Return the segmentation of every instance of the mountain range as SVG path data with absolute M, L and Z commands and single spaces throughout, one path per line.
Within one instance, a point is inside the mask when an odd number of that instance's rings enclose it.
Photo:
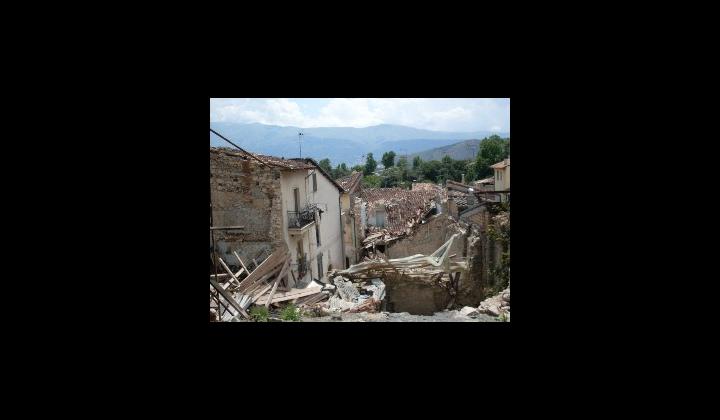
M 301 145 L 302 149 L 302 157 L 311 157 L 317 160 L 329 158 L 333 166 L 344 162 L 349 166 L 364 163 L 366 153 L 372 153 L 378 163 L 383 153 L 392 150 L 399 156 L 405 154 L 410 155 L 431 149 L 454 145 L 457 141 L 471 140 L 475 141 L 475 154 L 480 139 L 496 134 L 507 138 L 510 133 L 497 133 L 489 131 L 463 132 L 447 132 L 427 130 L 397 125 L 384 124 L 363 128 L 341 127 L 328 127 L 306 128 L 275 126 L 256 123 L 247 124 L 223 122 L 211 122 L 210 127 L 244 149 L 254 153 L 291 158 L 300 157 L 299 132 L 303 133 Z M 233 147 L 211 132 L 210 137 L 210 146 L 216 146 Z M 468 150 L 468 146 L 464 145 L 450 148 L 448 154 L 453 158 L 464 149 Z

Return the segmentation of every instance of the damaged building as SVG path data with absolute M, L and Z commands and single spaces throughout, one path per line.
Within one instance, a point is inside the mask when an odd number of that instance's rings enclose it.
M 362 242 L 365 236 L 362 228 L 361 230 L 361 220 L 359 212 L 360 198 L 362 191 L 362 172 L 353 172 L 351 175 L 338 179 L 337 182 L 343 190 L 341 197 L 341 213 L 342 217 L 341 221 L 343 232 L 343 243 L 345 259 L 345 268 L 360 261 L 361 256 Z
M 223 148 L 210 147 L 210 188 L 213 225 L 218 227 L 229 226 L 241 226 L 236 230 L 214 230 L 215 251 L 224 261 L 238 261 L 234 256 L 235 251 L 242 261 L 257 263 L 282 246 L 286 245 L 292 262 L 289 269 L 295 282 L 306 285 L 313 279 L 327 281 L 326 275 L 329 270 L 344 267 L 345 261 L 344 255 L 340 197 L 345 191 L 311 159 L 290 159 L 245 153 Z
M 502 247 L 499 242 L 487 235 L 487 228 L 493 223 L 492 216 L 497 213 L 499 197 L 491 196 L 468 185 L 448 180 L 445 187 L 430 183 L 414 183 L 411 190 L 396 188 L 365 188 L 360 195 L 357 208 L 361 216 L 360 226 L 365 235 L 363 243 L 366 259 L 395 259 L 419 255 L 428 255 L 446 243 L 450 243 L 449 256 L 463 259 L 467 264 L 465 269 L 457 273 L 457 278 L 444 277 L 426 278 L 398 275 L 383 279 L 387 285 L 388 311 L 405 311 L 417 314 L 428 314 L 458 304 L 476 306 L 495 285 L 492 267 L 501 265 Z
M 509 213 L 485 191 L 449 180 L 444 187 L 430 183 L 413 183 L 412 188 L 363 188 L 360 171 L 334 181 L 313 159 L 288 159 L 223 148 L 210 147 L 210 211 L 211 287 L 210 320 L 251 320 L 251 312 L 261 306 L 278 310 L 290 304 L 321 314 L 397 312 L 426 315 L 464 305 L 495 315 L 509 308 L 509 289 L 501 293 L 508 298 L 483 301 L 509 283 Z M 498 268 L 507 265 L 505 275 Z M 505 283 L 499 280 L 502 274 L 508 279 Z

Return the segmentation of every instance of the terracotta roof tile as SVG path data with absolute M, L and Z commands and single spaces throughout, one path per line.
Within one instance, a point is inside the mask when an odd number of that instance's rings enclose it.
M 376 208 L 383 205 L 387 213 L 385 228 L 391 235 L 396 236 L 404 234 L 422 219 L 433 206 L 433 201 L 439 196 L 442 200 L 442 192 L 434 189 L 420 190 L 407 190 L 399 188 L 364 188 L 362 194 L 362 198 L 367 204 L 368 208 Z M 372 226 L 368 228 L 371 232 L 382 230 L 382 228 Z
M 362 176 L 362 172 L 353 172 L 352 174 L 345 177 L 340 178 L 336 180 L 339 185 L 347 192 L 351 191 L 350 190 L 355 184 Z

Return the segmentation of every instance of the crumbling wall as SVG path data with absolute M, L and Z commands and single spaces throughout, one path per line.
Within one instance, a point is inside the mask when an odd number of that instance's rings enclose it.
M 246 264 L 266 249 L 268 254 L 283 244 L 282 223 L 282 212 L 280 200 L 280 169 L 263 165 L 252 159 L 247 159 L 238 153 L 227 152 L 210 148 L 210 184 L 214 226 L 244 226 L 243 230 L 216 230 L 214 234 L 218 255 L 231 265 L 239 265 L 232 251 L 236 251 Z
M 417 254 L 430 255 L 446 242 L 453 234 L 457 233 L 466 234 L 461 226 L 454 220 L 448 217 L 448 213 L 444 213 L 428 218 L 423 224 L 419 224 L 414 227 L 411 234 L 388 245 L 386 253 L 387 258 L 401 258 Z M 464 256 L 464 249 L 465 245 L 463 239 L 459 238 L 452 245 L 449 255 L 457 254 L 459 257 Z
M 477 306 L 478 302 L 490 296 L 498 281 L 493 271 L 502 264 L 503 243 L 488 235 L 488 228 L 491 223 L 491 214 L 484 207 L 479 211 L 468 217 L 467 220 L 478 222 L 472 225 L 470 234 L 467 240 L 468 271 L 465 276 L 461 279 L 458 296 L 458 303 L 468 306 Z
M 382 279 L 386 286 L 386 310 L 390 312 L 407 312 L 414 315 L 431 315 L 436 312 L 444 310 L 452 299 L 448 289 L 437 285 L 407 278 L 408 277 L 393 278 L 389 277 Z

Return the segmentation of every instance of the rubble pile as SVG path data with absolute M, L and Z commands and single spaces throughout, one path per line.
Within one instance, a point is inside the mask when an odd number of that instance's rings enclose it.
M 508 287 L 500 293 L 481 302 L 477 309 L 477 312 L 494 316 L 500 316 L 502 315 L 509 319 L 510 315 L 510 284 Z
M 381 304 L 385 296 L 385 285 L 380 279 L 372 279 L 359 285 L 362 292 L 347 278 L 340 276 L 335 276 L 333 280 L 338 292 L 330 298 L 327 303 L 327 308 L 329 312 L 348 312 L 352 313 L 363 312 L 375 312 L 380 309 Z
M 218 261 L 226 273 L 210 275 L 210 321 L 228 321 L 242 318 L 251 319 L 248 310 L 252 305 L 263 306 L 269 309 L 272 304 L 277 306 L 281 302 L 290 302 L 300 307 L 314 305 L 327 299 L 336 287 L 313 282 L 302 288 L 297 288 L 294 277 L 289 270 L 290 262 L 290 256 L 286 247 L 282 247 L 259 263 L 253 261 L 255 265 L 253 269 L 249 269 L 252 265 L 246 265 L 235 252 L 234 254 L 241 268 L 235 273 L 222 258 L 218 257 Z

